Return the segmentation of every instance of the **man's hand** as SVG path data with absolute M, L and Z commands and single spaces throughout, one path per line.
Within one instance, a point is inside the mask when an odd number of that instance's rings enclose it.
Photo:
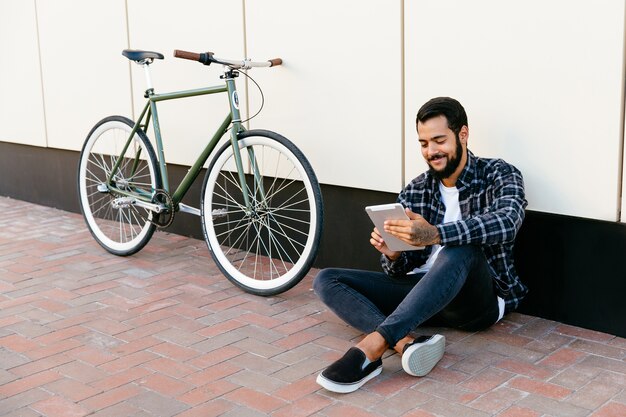
M 374 228 L 371 234 L 370 243 L 380 252 L 386 256 L 392 261 L 393 261 L 399 258 L 402 252 L 391 251 L 387 246 L 379 232 L 377 228 Z
M 413 212 L 407 208 L 405 210 L 410 220 L 389 220 L 385 221 L 385 231 L 413 246 L 426 246 L 440 243 L 440 236 L 437 228 L 429 223 L 420 215 Z

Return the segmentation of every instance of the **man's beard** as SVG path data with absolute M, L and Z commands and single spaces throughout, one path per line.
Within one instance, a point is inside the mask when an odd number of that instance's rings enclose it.
M 463 149 L 458 135 L 456 135 L 456 154 L 454 158 L 448 160 L 446 165 L 442 170 L 438 171 L 432 168 L 429 162 L 429 171 L 436 179 L 441 180 L 449 178 L 456 170 L 460 164 L 463 154 Z

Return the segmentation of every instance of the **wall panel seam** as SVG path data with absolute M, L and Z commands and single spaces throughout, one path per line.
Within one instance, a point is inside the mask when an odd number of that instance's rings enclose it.
M 399 189 L 403 188 L 405 184 L 406 172 L 406 105 L 405 98 L 406 100 L 405 67 L 405 0 L 400 0 L 400 68 L 401 74 L 400 78 L 401 100 L 400 113 L 401 111 L 401 132 L 400 130 L 401 138 L 401 170 L 400 185 Z
M 132 120 L 135 120 L 135 107 L 134 86 L 132 74 L 132 62 L 127 59 L 129 82 L 130 91 L 131 107 L 131 116 Z M 130 27 L 128 9 L 128 0 L 124 0 L 125 12 L 126 26 L 126 30 L 127 48 L 131 49 L 130 34 Z M 146 126 L 145 130 L 148 131 L 148 126 Z
M 625 213 L 622 211 L 624 194 L 624 165 L 626 161 L 625 144 L 625 131 L 626 91 L 625 93 L 626 85 L 626 8 L 625 6 L 623 11 L 622 42 L 622 68 L 620 114 L 620 118 L 619 153 L 620 157 L 618 163 L 618 185 L 617 190 L 618 194 L 617 203 L 617 221 L 625 222 L 626 218 L 624 218 Z
M 41 49 L 40 33 L 38 13 L 37 0 L 33 0 L 35 15 L 36 32 L 37 50 L 38 56 L 39 70 L 41 93 L 41 102 L 43 118 L 44 127 L 45 145 L 46 148 L 49 147 L 48 138 L 48 129 L 46 109 L 45 91 L 44 86 L 43 71 L 43 67 Z
M 247 30 L 246 0 L 242 0 L 242 13 L 243 39 L 243 45 L 244 59 L 248 58 Z M 250 130 L 250 104 L 249 81 L 248 77 L 244 77 L 245 79 L 245 86 L 246 90 L 245 99 L 246 119 L 249 119 L 245 122 L 246 124 L 246 128 Z

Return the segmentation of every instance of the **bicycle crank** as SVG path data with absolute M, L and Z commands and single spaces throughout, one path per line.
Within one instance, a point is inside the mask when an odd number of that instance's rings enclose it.
M 156 189 L 153 197 L 153 201 L 160 202 L 159 206 L 163 206 L 164 210 L 156 212 L 156 214 L 150 221 L 155 225 L 160 228 L 165 228 L 171 225 L 174 219 L 175 214 L 174 203 L 172 198 L 168 192 L 161 189 Z
M 139 200 L 133 197 L 119 197 L 112 200 L 111 203 L 112 207 L 116 209 L 123 209 L 128 208 L 132 206 L 136 206 L 141 207 L 147 210 L 152 211 L 158 214 L 163 212 L 167 210 L 166 206 L 162 204 L 149 203 Z

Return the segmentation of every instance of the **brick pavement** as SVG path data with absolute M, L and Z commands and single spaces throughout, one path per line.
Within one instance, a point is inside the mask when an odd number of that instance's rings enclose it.
M 316 374 L 358 340 L 362 335 L 342 323 L 320 303 L 310 288 L 314 271 L 297 287 L 279 296 L 262 298 L 242 293 L 219 274 L 203 242 L 159 231 L 141 252 L 127 259 L 109 255 L 94 242 L 79 215 L 0 197 L 0 345 L 0 416 L 113 416 L 277 416 L 357 416 L 453 417 L 626 416 L 626 339 L 514 313 L 488 331 L 473 333 L 428 328 L 446 335 L 448 343 L 444 359 L 426 378 L 412 378 L 402 372 L 398 355 L 386 356 L 382 375 L 354 393 L 342 396 L 327 392 L 315 385 Z

